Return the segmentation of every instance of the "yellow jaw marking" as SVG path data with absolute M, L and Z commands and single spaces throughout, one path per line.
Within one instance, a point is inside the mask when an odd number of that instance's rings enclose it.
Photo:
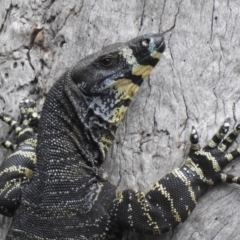
M 113 109 L 112 114 L 111 112 L 111 117 L 109 118 L 108 122 L 114 125 L 118 126 L 123 119 L 127 110 L 127 107 L 122 105 L 121 107 Z
M 153 68 L 152 66 L 148 65 L 145 66 L 143 65 L 138 64 L 137 60 L 133 54 L 133 50 L 127 47 L 127 48 L 122 49 L 121 53 L 120 51 L 120 55 L 121 55 L 126 59 L 127 63 L 133 66 L 132 73 L 134 75 L 141 76 L 143 79 L 147 77 Z M 152 57 L 155 58 L 160 59 L 162 55 L 160 52 L 154 51 L 151 54 Z
M 139 86 L 131 81 L 130 79 L 122 78 L 124 79 L 119 79 L 110 86 L 117 89 L 116 99 L 126 100 L 127 99 L 132 99 L 135 95 L 139 88 Z
M 137 60 L 133 54 L 133 50 L 127 47 L 123 49 L 122 50 L 119 54 L 123 56 L 126 60 L 129 65 L 133 65 L 137 64 Z
M 133 67 L 132 72 L 133 75 L 141 76 L 142 78 L 143 79 L 147 77 L 153 68 L 152 66 L 148 65 L 144 66 L 146 65 L 137 65 Z
M 101 150 L 103 154 L 104 159 L 106 157 L 106 153 L 108 149 L 108 147 L 112 144 L 113 140 L 114 139 L 107 134 L 103 134 L 101 138 L 99 143 L 100 143 Z
M 155 51 L 151 53 L 151 56 L 154 58 L 160 59 L 162 55 L 160 52 Z

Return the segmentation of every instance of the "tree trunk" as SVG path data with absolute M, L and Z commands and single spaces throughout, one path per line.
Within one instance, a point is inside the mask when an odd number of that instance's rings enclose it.
M 43 0 L 28 0 L 8 1 L 0 0 L 0 110 L 17 117 L 19 113 L 18 104 L 22 99 L 28 97 L 36 99 L 40 110 L 49 89 L 68 67 L 90 53 L 97 51 L 108 44 L 127 40 L 141 34 L 164 32 L 167 47 L 164 57 L 150 76 L 146 80 L 137 96 L 132 103 L 124 121 L 119 128 L 115 143 L 111 148 L 104 166 L 110 177 L 110 181 L 123 189 L 132 188 L 147 192 L 152 184 L 161 178 L 168 172 L 182 164 L 189 151 L 189 135 L 192 124 L 198 129 L 201 137 L 201 144 L 205 145 L 227 116 L 232 119 L 232 125 L 236 124 L 240 116 L 240 91 L 238 79 L 240 72 L 240 37 L 239 11 L 240 5 L 238 0 L 227 1 L 223 0 L 215 1 L 167 0 L 163 1 L 129 0 L 118 1 L 114 0 L 97 1 L 69 0 L 65 1 Z M 125 239 L 137 239 L 146 240 L 155 239 L 178 240 L 182 239 L 205 240 L 239 239 L 240 231 L 240 213 L 239 209 L 240 187 L 234 184 L 217 187 L 211 190 L 201 199 L 196 208 L 186 222 L 174 231 L 159 237 L 125 233 Z M 0 239 L 4 239 L 11 219 L 0 217 Z M 0 141 L 13 138 L 5 124 L 0 122 Z M 240 164 L 234 162 L 225 170 L 231 174 L 240 175 Z M 0 148 L 0 157 L 1 161 L 10 153 Z

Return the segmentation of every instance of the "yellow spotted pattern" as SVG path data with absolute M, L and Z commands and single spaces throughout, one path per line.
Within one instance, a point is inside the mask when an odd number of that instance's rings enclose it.
M 127 99 L 131 100 L 135 95 L 139 88 L 140 87 L 136 84 L 132 82 L 132 80 L 124 78 L 123 78 L 114 82 L 110 87 L 113 88 L 117 89 L 116 97 L 115 97 L 116 99 L 127 100 Z
M 150 73 L 152 71 L 153 67 L 149 65 L 137 65 L 133 67 L 132 72 L 133 75 L 140 76 L 142 77 L 142 79 L 146 78 Z
M 178 167 L 177 169 L 173 170 L 172 173 L 175 177 L 181 180 L 184 184 L 185 185 L 187 186 L 189 194 L 190 194 L 192 200 L 196 205 L 197 203 L 196 196 L 194 190 L 193 190 L 191 182 L 189 180 Z
M 35 152 L 25 151 L 20 150 L 18 151 L 17 151 L 14 153 L 10 155 L 10 157 L 15 156 L 22 156 L 22 157 L 30 159 L 35 165 L 37 161 L 36 154 Z
M 160 191 L 165 198 L 170 202 L 171 208 L 171 212 L 174 217 L 176 221 L 176 222 L 181 223 L 181 217 L 176 208 L 174 205 L 173 200 L 171 197 L 171 195 L 162 184 L 156 183 L 151 190 L 153 191 L 155 190 Z
M 194 153 L 197 155 L 199 155 L 206 156 L 208 160 L 212 162 L 213 168 L 215 171 L 216 172 L 220 172 L 221 170 L 220 166 L 219 165 L 217 160 L 208 152 L 202 150 L 198 150 L 200 151 Z
M 212 179 L 207 179 L 204 175 L 201 169 L 202 168 L 199 168 L 197 164 L 194 163 L 191 158 L 188 157 L 185 164 L 187 166 L 199 176 L 199 177 L 203 182 L 208 184 L 209 185 L 213 185 L 214 183 Z
M 152 216 L 151 218 L 149 207 L 144 193 L 139 191 L 134 191 L 136 198 L 137 198 L 137 202 L 139 203 L 144 214 L 147 218 L 147 222 L 148 226 L 149 226 L 153 229 L 152 233 L 156 235 L 160 235 L 161 233 L 161 232 L 157 223 L 158 222 L 153 221 Z
M 113 137 L 112 137 L 108 134 L 102 134 L 101 138 L 99 142 L 99 143 L 101 150 L 102 153 L 104 158 L 106 157 L 106 153 L 109 147 L 112 143 L 113 141 Z

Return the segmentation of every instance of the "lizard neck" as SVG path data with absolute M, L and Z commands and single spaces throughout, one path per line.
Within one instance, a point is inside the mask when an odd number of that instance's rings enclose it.
M 36 171 L 46 174 L 59 167 L 74 174 L 74 169 L 83 167 L 87 169 L 100 166 L 104 159 L 106 149 L 103 150 L 101 143 L 101 139 L 108 137 L 109 145 L 111 144 L 114 138 L 114 133 L 117 127 L 114 125 L 109 125 L 109 123 L 95 114 L 93 109 L 89 108 L 94 99 L 89 97 L 84 96 L 77 86 L 71 80 L 69 72 L 67 72 L 51 89 L 44 104 L 38 129 L 37 164 Z

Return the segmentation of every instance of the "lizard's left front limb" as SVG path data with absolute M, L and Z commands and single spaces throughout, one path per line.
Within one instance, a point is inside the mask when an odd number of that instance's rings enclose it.
M 185 163 L 182 167 L 175 169 L 155 184 L 147 194 L 137 191 L 129 190 L 121 191 L 117 191 L 116 197 L 113 203 L 110 213 L 112 217 L 122 228 L 141 233 L 152 234 L 160 234 L 168 231 L 174 228 L 184 221 L 191 213 L 201 196 L 211 187 L 223 182 L 234 183 L 240 184 L 240 178 L 222 172 L 222 169 L 232 160 L 236 158 L 240 155 L 240 149 L 238 148 L 230 153 L 226 153 L 227 149 L 237 137 L 240 131 L 239 125 L 224 139 L 223 139 L 229 128 L 229 123 L 225 122 L 214 136 L 210 142 L 205 148 L 201 149 L 198 143 L 198 138 L 197 131 L 193 127 L 190 139 L 191 143 L 191 149 L 188 157 Z

